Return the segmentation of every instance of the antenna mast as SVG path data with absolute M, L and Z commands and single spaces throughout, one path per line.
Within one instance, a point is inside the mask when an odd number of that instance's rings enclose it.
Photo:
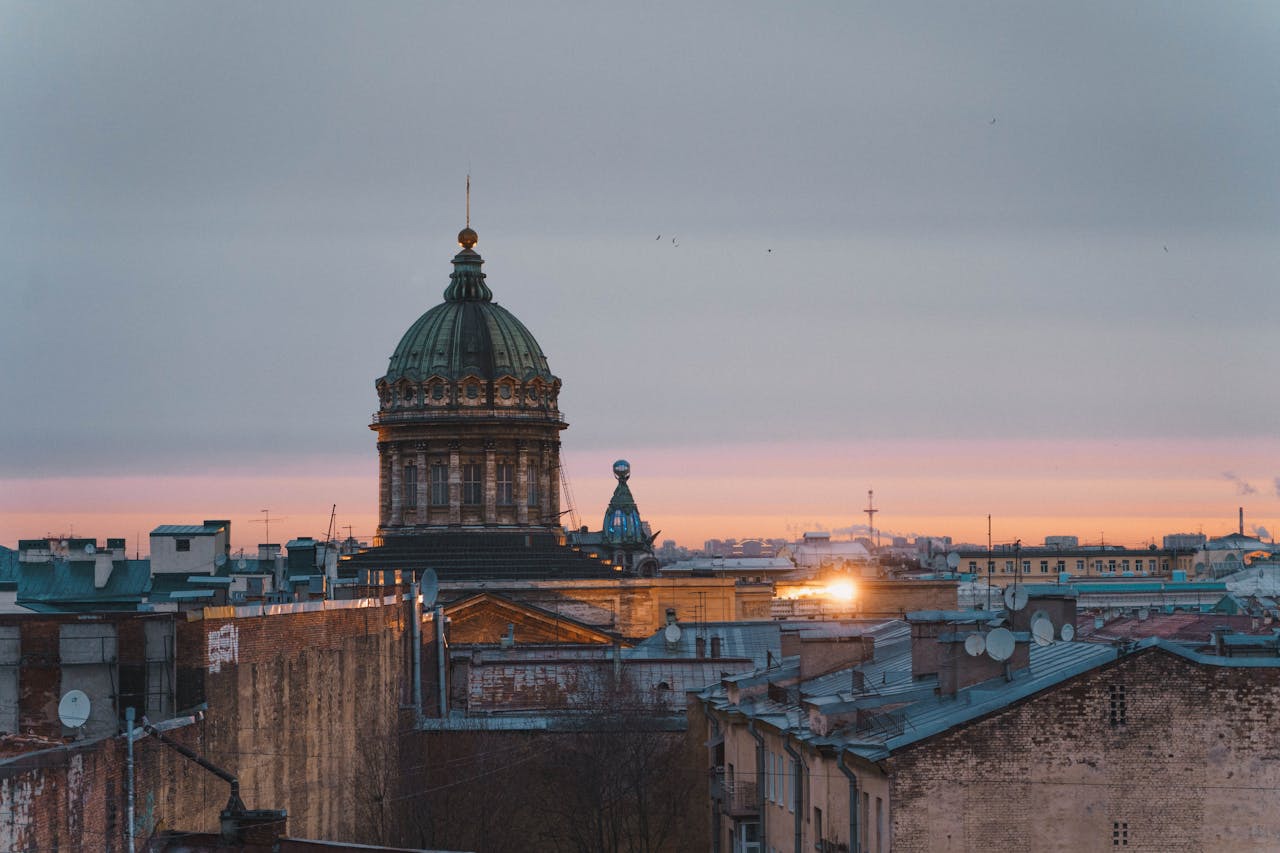
M 470 175 L 468 171 L 466 178 L 466 227 L 470 229 Z
M 868 495 L 868 507 L 864 511 L 868 517 L 868 534 L 878 548 L 878 537 L 875 537 L 874 516 L 879 510 L 874 507 L 873 498 L 873 490 L 869 489 L 867 493 Z

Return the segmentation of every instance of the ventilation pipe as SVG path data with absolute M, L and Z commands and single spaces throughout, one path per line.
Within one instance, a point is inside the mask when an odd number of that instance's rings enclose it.
M 859 853 L 860 845 L 858 832 L 859 828 L 858 817 L 858 782 L 856 774 L 846 765 L 844 752 L 842 749 L 838 754 L 837 766 L 849 782 L 849 802 L 848 806 L 849 820 L 849 853 Z
M 717 659 L 721 657 L 722 643 L 722 638 L 717 635 L 710 637 L 710 657 L 713 659 Z
M 411 615 L 412 629 L 411 633 L 412 651 L 412 682 L 414 719 L 415 725 L 420 725 L 423 716 L 421 658 L 421 632 L 420 583 L 416 580 L 411 586 Z
M 444 614 L 444 606 L 437 605 L 433 613 L 436 637 L 439 697 L 439 715 L 443 720 L 448 714 L 448 687 L 446 661 Z

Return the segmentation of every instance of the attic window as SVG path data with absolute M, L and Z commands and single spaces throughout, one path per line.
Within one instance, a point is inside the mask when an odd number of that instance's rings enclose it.
M 184 538 L 175 539 L 175 550 L 179 552 L 189 552 L 190 550 L 191 540 Z
M 467 384 L 465 391 L 467 398 L 472 399 L 477 398 L 479 391 L 477 384 Z
M 500 396 L 504 399 L 509 399 L 511 396 L 511 386 L 507 384 L 500 385 Z

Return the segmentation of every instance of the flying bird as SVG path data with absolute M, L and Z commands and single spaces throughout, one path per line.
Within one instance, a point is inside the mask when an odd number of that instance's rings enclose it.
M 678 247 L 678 245 L 679 245 L 674 236 L 672 239 L 672 245 Z
M 1169 252 L 1167 245 L 1164 245 L 1163 248 L 1164 252 L 1167 253 Z
M 997 121 L 998 120 L 994 117 L 990 120 L 989 124 L 991 125 L 995 125 Z
M 661 239 L 661 234 L 660 234 L 654 239 L 659 240 Z

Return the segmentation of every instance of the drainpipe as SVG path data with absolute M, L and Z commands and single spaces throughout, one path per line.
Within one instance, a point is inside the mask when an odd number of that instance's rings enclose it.
M 135 709 L 131 706 L 126 709 L 127 743 L 127 828 L 128 849 L 129 853 L 134 853 L 135 847 L 135 801 L 134 778 L 134 731 Z
M 783 743 L 784 749 L 793 760 L 793 778 L 791 787 L 794 804 L 794 847 L 795 853 L 802 853 L 803 847 L 803 825 L 804 807 L 802 777 L 801 773 L 802 763 L 801 754 L 793 749 L 788 738 L 784 738 Z
M 840 750 L 838 754 L 837 766 L 849 781 L 849 847 L 850 853 L 859 853 L 858 794 L 858 782 L 856 774 L 846 765 L 844 751 Z
M 442 719 L 448 715 L 448 689 L 446 669 L 446 658 L 444 620 L 444 607 L 438 605 L 435 609 L 433 614 L 435 623 L 436 633 L 439 695 L 439 714 Z
M 721 799 L 718 806 L 717 801 L 712 800 L 711 823 L 712 853 L 720 853 L 721 849 L 720 827 L 724 793 L 723 783 L 724 779 L 724 771 L 722 766 L 721 773 Z M 707 718 L 713 730 L 712 741 L 721 737 L 721 727 L 719 721 L 714 715 L 709 713 Z M 712 747 L 712 755 L 708 758 L 714 763 L 714 747 Z M 712 764 L 713 772 L 716 765 Z
M 765 786 L 764 737 L 755 730 L 755 720 L 749 720 L 747 731 L 756 742 L 757 792 L 757 804 L 760 828 L 760 836 L 763 844 L 766 837 L 766 811 L 764 803 Z
M 421 666 L 421 636 L 420 583 L 416 580 L 411 587 L 411 611 L 412 629 L 411 633 L 412 651 L 412 681 L 414 720 L 415 726 L 420 725 L 423 717 Z

